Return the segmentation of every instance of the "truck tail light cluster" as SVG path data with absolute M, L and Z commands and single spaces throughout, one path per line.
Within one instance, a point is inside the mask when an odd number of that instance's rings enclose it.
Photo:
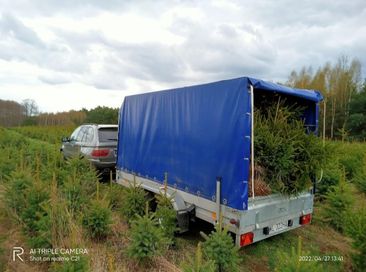
M 254 235 L 254 233 L 252 232 L 247 232 L 249 233 L 241 234 L 240 239 L 240 245 L 241 247 L 246 246 L 253 243 Z
M 109 149 L 94 149 L 91 154 L 94 157 L 105 157 L 109 155 Z
M 300 219 L 299 224 L 302 225 L 309 224 L 311 221 L 311 214 L 307 214 L 300 217 Z

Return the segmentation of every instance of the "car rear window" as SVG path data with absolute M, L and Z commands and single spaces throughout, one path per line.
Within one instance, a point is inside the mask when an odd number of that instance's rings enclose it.
M 107 128 L 99 128 L 98 130 L 99 142 L 104 142 L 117 141 L 117 137 L 118 129 L 117 127 L 109 127 Z

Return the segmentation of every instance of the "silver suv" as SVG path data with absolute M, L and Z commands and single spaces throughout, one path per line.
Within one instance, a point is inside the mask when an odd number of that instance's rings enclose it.
M 80 126 L 74 131 L 70 137 L 64 137 L 62 140 L 62 146 L 60 150 L 63 154 L 64 158 L 67 159 L 71 157 L 80 156 L 84 157 L 90 161 L 98 170 L 105 173 L 109 173 L 110 171 L 115 169 L 116 161 L 118 129 L 117 125 L 84 124 Z

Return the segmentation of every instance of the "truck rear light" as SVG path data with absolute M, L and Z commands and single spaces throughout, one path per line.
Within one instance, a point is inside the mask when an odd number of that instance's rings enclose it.
M 300 219 L 299 224 L 302 225 L 309 224 L 311 221 L 311 214 L 307 214 L 300 217 Z
M 236 219 L 232 218 L 231 218 L 229 222 L 230 222 L 230 224 L 234 225 L 239 228 L 240 226 L 240 221 Z
M 252 232 L 247 232 L 249 233 L 241 234 L 240 239 L 240 245 L 241 247 L 246 246 L 253 243 L 254 235 L 254 233 Z
M 94 157 L 104 157 L 108 156 L 109 152 L 109 149 L 94 149 L 91 154 Z

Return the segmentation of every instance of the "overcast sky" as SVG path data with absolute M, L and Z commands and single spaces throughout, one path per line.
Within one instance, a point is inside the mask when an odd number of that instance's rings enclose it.
M 363 67 L 363 78 L 366 70 L 366 0 L 294 1 L 290 0 L 244 1 L 192 1 L 171 1 L 63 0 L 0 0 L 0 99 L 21 101 L 26 98 L 35 99 L 41 110 L 51 112 L 94 107 L 100 105 L 119 107 L 125 95 L 174 87 L 184 86 L 241 76 L 250 76 L 267 80 L 285 82 L 291 70 L 310 65 L 316 68 L 328 61 L 334 62 L 341 55 L 359 58 Z

